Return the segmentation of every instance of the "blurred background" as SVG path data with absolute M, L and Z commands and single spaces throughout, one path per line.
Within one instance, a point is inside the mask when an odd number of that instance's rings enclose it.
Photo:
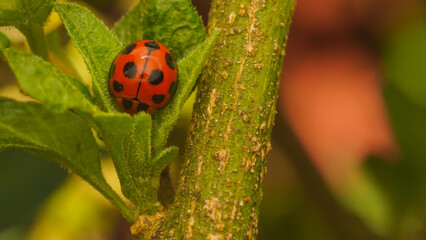
M 289 39 L 280 90 L 280 102 L 272 140 L 273 149 L 269 155 L 268 170 L 264 184 L 264 198 L 261 206 L 258 239 L 319 240 L 366 240 L 370 239 L 397 240 L 426 240 L 426 0 L 298 0 Z M 0 240 L 30 239 L 35 240 L 101 240 L 130 239 L 128 225 L 106 201 L 90 187 L 54 164 L 38 157 L 18 150 L 5 150 L 0 152 Z M 81 58 L 70 41 L 57 16 L 52 14 L 45 29 L 52 62 L 62 71 L 90 83 L 90 77 Z M 134 4 L 134 0 L 89 0 L 77 2 L 89 8 L 109 26 L 117 20 Z M 29 99 L 20 93 L 13 75 L 5 61 L 0 60 L 0 95 L 25 100 Z M 169 142 L 183 148 L 191 113 L 190 101 L 186 106 Z M 15 28 L 2 28 L 12 41 L 13 47 L 28 50 L 25 39 Z M 107 154 L 103 152 L 105 173 L 117 189 L 118 184 Z M 192 0 L 207 23 L 210 0 Z M 180 164 L 178 160 L 170 166 L 175 185 Z

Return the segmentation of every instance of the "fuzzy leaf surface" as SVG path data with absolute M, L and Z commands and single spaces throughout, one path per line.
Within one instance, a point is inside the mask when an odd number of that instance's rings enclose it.
M 17 9 L 0 9 L 0 26 L 17 26 L 22 24 L 23 20 L 23 16 L 22 12 Z
M 62 112 L 68 109 L 75 109 L 89 113 L 95 111 L 96 107 L 87 88 L 80 82 L 76 79 L 62 73 L 58 69 L 48 62 L 35 55 L 24 53 L 14 49 L 5 49 L 3 52 L 17 78 L 19 84 L 21 89 L 32 97 L 44 103 L 50 109 L 58 112 Z
M 123 44 L 125 46 L 135 41 L 142 40 L 143 36 L 144 29 L 143 22 L 144 12 L 146 5 L 146 0 L 140 0 L 136 6 L 135 6 L 113 26 L 112 31 Z
M 137 201 L 140 191 L 136 187 L 131 177 L 130 170 L 131 166 L 129 166 L 126 160 L 124 149 L 127 143 L 129 144 L 127 140 L 132 131 L 133 123 L 133 119 L 130 115 L 123 113 L 109 113 L 99 112 L 94 115 L 95 121 L 100 130 L 100 133 L 112 159 L 120 181 L 122 193 L 133 202 Z
M 150 115 L 143 112 L 134 116 L 133 126 L 131 135 L 129 137 L 128 148 L 126 152 L 126 156 L 129 166 L 131 166 L 130 172 L 132 177 L 137 184 L 139 188 L 142 188 L 138 180 L 138 179 L 148 176 L 147 171 L 150 167 L 151 147 L 151 131 L 152 123 Z M 142 170 L 146 170 L 145 172 Z
M 163 109 L 153 114 L 153 132 L 156 132 L 152 137 L 152 145 L 156 151 L 163 148 L 169 134 L 178 118 L 181 109 L 195 87 L 199 76 L 206 61 L 209 56 L 218 36 L 219 32 L 217 31 L 213 31 L 212 35 L 184 58 L 178 62 L 179 78 L 178 87 L 174 96 L 170 103 Z
M 99 149 L 90 129 L 85 122 L 70 112 L 58 113 L 53 113 L 42 105 L 35 103 L 25 103 L 3 98 L 0 98 L 0 148 L 19 148 L 39 155 L 53 161 L 70 170 L 88 182 L 116 205 L 127 220 L 134 220 L 133 214 L 127 206 L 105 181 L 101 171 Z
M 23 10 L 25 16 L 26 16 L 31 20 L 36 22 L 33 22 L 33 23 L 43 25 L 44 23 L 47 19 L 53 7 L 53 4 L 54 0 L 20 0 L 22 4 L 22 12 Z
M 152 195 L 156 196 L 157 186 L 152 185 L 150 171 L 151 167 L 150 160 L 150 149 L 151 115 L 144 113 L 139 113 L 133 117 L 124 113 L 107 113 L 97 112 L 94 116 L 96 122 L 100 130 L 103 139 L 113 160 L 117 173 L 119 177 L 123 194 L 141 211 L 154 201 L 156 204 L 156 200 L 152 200 Z
M 55 9 L 59 15 L 73 42 L 85 61 L 86 64 L 92 77 L 92 89 L 95 95 L 95 99 L 102 109 L 108 112 L 111 112 L 117 109 L 113 99 L 109 96 L 108 83 L 108 72 L 113 61 L 122 48 L 121 44 L 117 38 L 111 34 L 107 27 L 88 10 L 85 8 L 75 4 L 56 4 Z
M 2 4 L 3 5 L 0 9 L 0 26 L 14 26 L 18 28 L 30 28 L 35 25 L 43 26 L 44 23 L 47 19 L 52 9 L 54 0 L 19 0 L 15 1 L 12 1 L 8 3 Z
M 153 177 L 158 177 L 161 173 L 162 170 L 169 165 L 172 160 L 177 156 L 179 150 L 177 146 L 172 146 L 162 150 L 153 158 L 152 162 L 152 166 L 151 173 Z
M 202 21 L 190 0 L 147 0 L 147 5 L 144 17 L 144 39 L 150 39 L 158 41 L 166 46 L 172 53 L 177 60 L 181 59 L 188 51 L 206 39 L 206 32 Z
M 53 7 L 54 0 L 20 0 L 16 1 L 11 1 L 4 4 L 0 9 L 0 26 L 13 26 L 20 30 L 25 36 L 33 52 L 38 55 L 46 59 L 48 58 L 46 45 L 44 37 L 43 26 L 49 15 Z
M 125 149 L 126 161 L 131 167 L 130 170 L 130 174 L 134 183 L 139 190 L 140 188 L 140 193 L 135 204 L 141 213 L 152 211 L 158 207 L 157 193 L 159 188 L 159 180 L 153 180 L 153 176 L 149 173 L 152 167 L 151 154 L 151 129 L 152 123 L 150 115 L 143 112 L 134 116 L 132 131 L 131 133 L 123 144 Z
M 10 45 L 10 41 L 8 37 L 2 32 L 0 30 L 0 50 L 5 49 L 3 48 L 8 48 Z

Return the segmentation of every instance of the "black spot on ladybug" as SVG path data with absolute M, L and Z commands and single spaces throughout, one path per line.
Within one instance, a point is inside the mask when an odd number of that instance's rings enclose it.
M 175 94 L 177 88 L 177 84 L 176 81 L 173 81 L 170 86 L 169 91 L 170 95 L 174 95 L 174 92 Z
M 120 83 L 118 81 L 114 80 L 113 83 L 113 87 L 114 91 L 119 92 L 121 92 L 124 88 L 124 86 Z
M 158 85 L 163 82 L 164 76 L 162 71 L 157 69 L 154 69 L 150 74 L 148 78 L 149 83 L 153 85 Z
M 131 108 L 133 104 L 133 102 L 131 100 L 127 99 L 123 99 L 122 102 L 124 108 L 127 109 L 131 109 Z
M 160 104 L 165 99 L 165 95 L 154 95 L 152 98 L 152 100 L 155 102 L 153 103 Z
M 146 41 L 145 46 L 151 49 L 148 49 L 152 51 L 155 50 L 160 49 L 160 46 L 154 41 L 152 42 L 147 42 Z
M 113 64 L 112 65 L 109 72 L 109 79 L 111 79 L 114 74 L 116 66 L 117 65 Z
M 175 68 L 175 63 L 171 54 L 170 53 L 166 53 L 165 56 L 166 62 L 170 69 L 171 68 L 173 71 Z
M 149 107 L 150 106 L 144 103 L 139 103 L 137 109 L 138 113 L 140 111 L 146 111 Z
M 134 78 L 137 72 L 137 67 L 134 62 L 127 62 L 124 67 L 123 70 L 124 75 L 129 78 Z
M 122 52 L 123 56 L 124 55 L 131 53 L 136 47 L 137 45 L 136 43 L 132 43 L 126 47 Z

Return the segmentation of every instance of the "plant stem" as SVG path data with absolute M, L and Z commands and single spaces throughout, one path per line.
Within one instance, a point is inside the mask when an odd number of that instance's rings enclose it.
M 43 26 L 36 24 L 34 24 L 30 26 L 18 27 L 20 31 L 24 34 L 31 49 L 33 53 L 43 58 L 43 59 L 48 61 L 48 55 L 44 32 L 43 30 Z
M 221 33 L 209 61 L 204 70 L 201 78 L 185 153 L 185 161 L 174 205 L 168 212 L 153 239 L 232 239 L 255 238 L 257 234 L 258 214 L 262 192 L 261 188 L 266 169 L 266 156 L 270 148 L 270 136 L 274 120 L 278 88 L 288 31 L 296 0 L 213 0 L 210 14 L 209 31 L 218 28 Z

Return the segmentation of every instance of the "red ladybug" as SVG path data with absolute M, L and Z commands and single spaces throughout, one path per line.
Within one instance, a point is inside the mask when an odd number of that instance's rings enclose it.
M 151 40 L 142 40 L 130 44 L 121 51 L 114 61 L 110 69 L 109 76 L 109 89 L 110 93 L 115 99 L 118 106 L 126 112 L 133 115 L 140 111 L 144 111 L 152 114 L 157 110 L 163 108 L 169 103 L 177 88 L 177 65 L 175 60 L 171 53 L 165 46 L 158 42 Z

